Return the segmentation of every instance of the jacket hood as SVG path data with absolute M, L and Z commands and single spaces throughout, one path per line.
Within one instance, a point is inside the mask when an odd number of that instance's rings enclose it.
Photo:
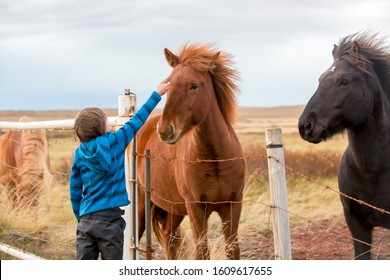
M 82 157 L 85 164 L 90 170 L 95 170 L 102 173 L 110 170 L 111 164 L 111 157 L 110 146 L 108 138 L 105 134 L 96 138 L 84 143 L 80 143 L 80 156 Z

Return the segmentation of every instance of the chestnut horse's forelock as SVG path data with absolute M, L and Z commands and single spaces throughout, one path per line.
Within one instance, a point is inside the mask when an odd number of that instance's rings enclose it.
M 208 72 L 211 76 L 217 101 L 222 114 L 227 121 L 231 123 L 235 123 L 237 115 L 237 101 L 236 96 L 239 90 L 237 84 L 239 77 L 237 70 L 233 68 L 232 55 L 227 53 L 218 51 L 214 49 L 212 44 L 185 44 L 180 50 L 178 56 L 180 64 L 191 66 L 194 70 L 202 72 Z

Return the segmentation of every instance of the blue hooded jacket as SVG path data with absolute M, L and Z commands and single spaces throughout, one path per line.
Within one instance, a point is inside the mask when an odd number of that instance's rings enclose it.
M 87 142 L 81 143 L 79 147 L 75 150 L 73 163 L 71 168 L 70 185 L 70 197 L 73 211 L 77 220 L 83 215 L 94 212 L 127 205 L 130 203 L 126 187 L 124 164 L 124 157 L 126 148 L 137 132 L 146 121 L 149 115 L 162 98 L 157 92 L 153 92 L 151 96 L 133 117 L 121 128 L 115 132 L 109 132 Z

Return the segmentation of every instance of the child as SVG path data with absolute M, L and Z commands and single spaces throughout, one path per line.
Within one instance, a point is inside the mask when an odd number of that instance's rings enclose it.
M 77 252 L 76 259 L 97 259 L 100 251 L 101 258 L 107 260 L 121 260 L 123 256 L 124 229 L 126 224 L 122 217 L 125 212 L 118 207 L 130 204 L 126 189 L 124 165 L 124 157 L 126 148 L 136 133 L 143 125 L 152 111 L 169 88 L 169 83 L 165 80 L 160 83 L 147 101 L 131 119 L 121 128 L 116 132 L 110 132 L 106 115 L 100 108 L 87 108 L 78 113 L 74 127 L 77 135 L 80 140 L 80 145 L 75 151 L 70 180 L 70 195 L 73 211 L 78 222 L 76 242 Z

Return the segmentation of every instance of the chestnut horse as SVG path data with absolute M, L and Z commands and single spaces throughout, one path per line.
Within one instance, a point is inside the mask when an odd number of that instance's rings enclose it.
M 338 46 L 334 46 L 333 53 L 334 61 L 330 68 L 321 75 L 318 88 L 306 106 L 299 120 L 299 131 L 302 138 L 312 143 L 319 143 L 342 131 L 347 131 L 349 143 L 341 162 L 338 177 L 340 191 L 348 196 L 341 195 L 345 219 L 354 240 L 355 258 L 360 259 L 371 259 L 372 228 L 379 226 L 390 229 L 390 97 L 390 53 L 389 48 L 383 45 L 383 41 L 368 33 L 346 36 Z M 382 212 L 361 202 L 362 201 L 386 211 Z
M 45 132 L 39 131 L 9 131 L 0 136 L 0 184 L 4 186 L 7 194 L 8 199 L 12 208 L 18 210 L 34 209 L 37 210 L 39 196 L 49 182 L 50 177 L 49 168 L 49 160 L 48 145 Z M 27 117 L 22 117 L 19 121 L 32 121 Z
M 138 133 L 138 154 L 143 154 L 146 149 L 150 149 L 153 160 L 151 162 L 151 190 L 153 228 L 158 240 L 162 244 L 168 259 L 175 259 L 180 241 L 180 223 L 188 214 L 195 243 L 195 259 L 210 259 L 210 252 L 207 239 L 208 219 L 214 210 L 218 213 L 222 221 L 222 228 L 225 240 L 225 249 L 228 259 L 240 259 L 240 252 L 237 234 L 241 210 L 246 167 L 241 146 L 232 125 L 235 120 L 237 107 L 236 94 L 238 88 L 235 82 L 239 78 L 236 72 L 231 66 L 231 55 L 214 50 L 211 45 L 190 44 L 184 46 L 177 56 L 167 49 L 163 50 L 167 61 L 173 70 L 168 79 L 171 85 L 167 95 L 166 103 L 161 115 L 150 118 Z M 144 160 L 138 156 L 138 171 L 140 184 L 139 193 L 139 233 L 140 239 L 145 229 L 144 198 Z M 237 160 L 226 160 L 226 159 L 240 158 Z

